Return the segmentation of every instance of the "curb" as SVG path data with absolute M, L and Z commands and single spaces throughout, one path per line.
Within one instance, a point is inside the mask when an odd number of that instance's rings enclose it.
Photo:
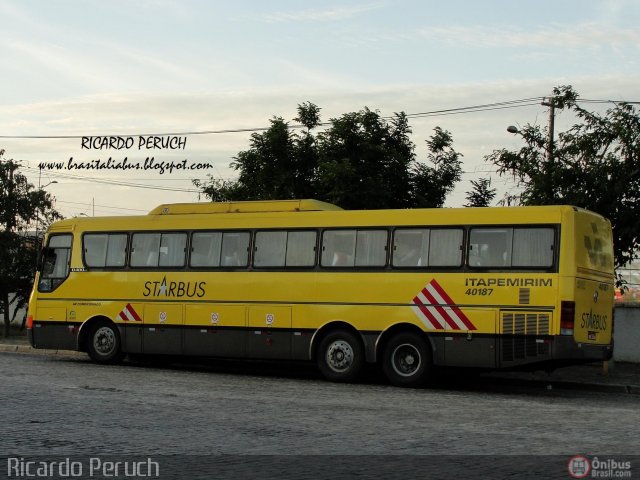
M 83 356 L 86 354 L 83 352 L 64 350 L 42 349 L 35 349 L 27 344 L 0 344 L 0 352 L 13 353 L 33 354 L 40 355 L 54 355 L 77 356 Z

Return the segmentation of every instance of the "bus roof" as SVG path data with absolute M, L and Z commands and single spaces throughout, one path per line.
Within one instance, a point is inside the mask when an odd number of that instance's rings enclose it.
M 147 215 L 90 217 L 74 217 L 51 223 L 48 232 L 60 232 L 78 229 L 84 231 L 91 229 L 99 230 L 130 229 L 164 229 L 170 223 L 174 229 L 188 229 L 198 224 L 201 228 L 211 228 L 215 225 L 221 228 L 247 228 L 252 225 L 263 227 L 287 226 L 310 227 L 336 227 L 393 225 L 495 225 L 504 224 L 559 223 L 565 215 L 582 211 L 589 215 L 601 216 L 577 207 L 563 205 L 518 207 L 446 208 L 419 209 L 345 210 L 335 205 L 315 200 L 267 201 L 235 202 L 214 202 L 163 204 L 150 211 Z
M 279 200 L 257 201 L 217 202 L 162 204 L 150 211 L 148 215 L 174 215 L 197 214 L 236 213 L 286 212 L 307 211 L 329 211 L 342 210 L 342 208 L 332 204 L 316 200 L 305 199 L 303 200 Z

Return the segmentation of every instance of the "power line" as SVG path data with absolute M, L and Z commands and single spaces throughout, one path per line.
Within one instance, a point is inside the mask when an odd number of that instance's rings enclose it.
M 58 178 L 62 178 L 80 180 L 95 183 L 130 187 L 135 188 L 151 189 L 156 190 L 181 192 L 194 193 L 201 193 L 199 190 L 166 186 L 154 185 L 147 185 L 123 181 L 121 180 L 107 180 L 94 177 L 89 177 L 60 172 L 51 171 L 47 171 L 47 175 Z M 33 172 L 38 172 L 41 170 L 31 167 L 21 167 L 25 170 Z
M 244 128 L 211 130 L 134 134 L 86 135 L 0 135 L 0 139 L 80 139 L 84 137 L 95 136 L 107 137 L 130 136 L 141 136 L 145 137 L 156 136 L 184 136 L 207 135 L 238 133 L 251 133 L 269 130 L 270 127 L 255 127 L 253 128 Z M 545 97 L 540 96 L 521 99 L 455 108 L 406 114 L 407 118 L 419 118 L 452 115 L 452 114 L 475 113 L 496 110 L 511 108 L 519 108 L 531 106 L 537 106 Z M 640 104 L 638 101 L 623 101 L 588 99 L 578 99 L 576 103 L 610 103 L 617 104 L 621 103 L 632 104 Z M 297 129 L 304 128 L 304 125 L 299 124 L 287 125 L 291 129 Z M 322 122 L 317 126 L 329 126 L 332 122 Z M 380 118 L 388 119 L 395 118 L 392 116 L 384 116 Z
M 56 203 L 59 203 L 73 205 L 77 205 L 91 208 L 96 207 L 104 208 L 116 210 L 130 211 L 141 212 L 147 212 L 147 210 L 113 206 L 88 203 L 76 202 L 56 200 Z
M 435 116 L 446 115 L 456 113 L 471 113 L 497 109 L 498 107 L 505 108 L 517 108 L 525 106 L 530 106 L 539 105 L 538 102 L 542 101 L 544 97 L 532 97 L 530 98 L 515 100 L 472 106 L 426 112 L 422 112 L 411 114 L 407 114 L 407 117 L 411 118 L 427 116 Z
M 481 112 L 512 108 L 519 108 L 533 106 L 539 106 L 544 97 L 532 97 L 520 99 L 463 107 L 406 114 L 406 117 L 411 119 Z M 46 175 L 54 177 L 101 184 L 122 186 L 155 190 L 194 193 L 202 193 L 197 189 L 155 185 L 143 184 L 117 179 L 90 177 L 47 170 Z M 148 134 L 138 134 L 142 136 L 169 136 L 202 135 L 232 133 L 241 133 L 265 131 L 271 127 L 258 127 L 256 128 L 248 128 L 179 132 Z M 80 135 L 63 135 L 53 136 L 37 135 L 11 136 L 1 135 L 1 139 L 75 139 L 84 137 Z M 617 103 L 640 104 L 640 102 L 636 102 L 589 99 L 579 99 L 577 103 Z M 498 173 L 493 171 L 478 171 L 474 172 L 463 172 L 464 174 L 481 173 Z M 41 173 L 40 169 L 29 167 L 22 167 L 26 170 Z M 303 125 L 286 125 L 291 129 L 303 128 Z M 183 181 L 191 179 L 158 179 L 163 180 Z M 319 126 L 329 126 L 332 122 L 322 122 Z M 384 119 L 392 119 L 394 116 L 383 116 Z M 136 178 L 131 180 L 145 180 Z M 119 208 L 105 206 L 107 208 Z M 127 210 L 142 211 L 134 209 Z
M 159 133 L 133 134 L 86 135 L 24 135 L 20 136 L 4 135 L 0 135 L 0 139 L 80 139 L 84 137 L 97 136 L 106 137 L 139 136 L 147 137 L 156 136 L 178 136 L 201 135 L 215 134 L 234 133 L 241 133 L 263 131 L 267 130 L 271 127 L 258 127 L 256 128 L 230 129 L 218 130 L 196 131 Z M 301 125 L 297 127 L 303 127 Z

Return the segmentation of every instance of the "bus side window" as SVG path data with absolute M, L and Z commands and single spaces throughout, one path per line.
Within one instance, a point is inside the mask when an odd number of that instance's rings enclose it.
M 538 228 L 515 228 L 513 235 L 513 256 L 512 265 L 515 267 L 544 267 L 548 268 L 552 266 L 555 252 L 554 241 L 555 233 L 553 228 L 549 227 L 542 227 Z
M 191 249 L 190 266 L 198 268 L 209 267 L 216 268 L 220 266 L 220 261 L 222 241 L 222 232 L 194 232 L 192 236 Z
M 224 232 L 222 238 L 221 261 L 221 267 L 247 267 L 248 260 L 250 236 L 249 232 Z
M 463 230 L 458 228 L 431 229 L 430 236 L 428 265 L 431 267 L 460 267 L 462 263 Z
M 313 267 L 315 263 L 316 237 L 317 235 L 316 231 L 258 231 L 255 237 L 254 257 L 253 261 L 256 268 L 301 267 Z
M 394 241 L 392 265 L 395 267 L 422 267 L 427 266 L 427 262 L 429 246 L 429 229 L 424 229 L 417 228 L 413 229 L 396 229 L 394 233 Z
M 105 267 L 124 267 L 126 263 L 126 252 L 128 236 L 127 234 L 110 234 L 107 245 L 107 249 Z
M 130 263 L 132 267 L 140 267 L 149 268 L 158 266 L 158 262 L 161 233 L 134 233 L 132 239 L 132 249 Z
M 327 230 L 323 233 L 322 246 L 321 266 L 325 267 L 354 267 L 356 244 L 356 230 Z
M 186 242 L 187 237 L 186 233 L 163 233 L 161 236 L 158 264 L 161 267 L 183 267 L 185 264 Z
M 469 250 L 469 265 L 480 267 L 511 267 L 511 257 L 513 230 L 512 228 L 472 228 L 470 232 L 469 242 L 470 246 Z
M 287 247 L 285 263 L 287 267 L 313 267 L 315 263 L 317 235 L 317 231 L 289 231 L 287 239 Z
M 265 267 L 283 267 L 285 264 L 287 241 L 287 231 L 263 231 L 256 233 L 255 242 L 254 266 L 258 268 Z
M 124 267 L 126 262 L 126 256 L 127 234 L 84 234 L 83 239 L 84 262 L 87 267 L 103 268 L 106 267 Z
M 388 236 L 388 231 L 386 230 L 358 230 L 356 244 L 355 265 L 359 267 L 384 267 L 386 264 Z

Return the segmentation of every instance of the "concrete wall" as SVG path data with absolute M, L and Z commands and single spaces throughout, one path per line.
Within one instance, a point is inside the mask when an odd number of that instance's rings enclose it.
M 614 361 L 619 361 L 640 363 L 640 306 L 616 306 L 615 312 L 614 333 L 614 353 L 613 357 Z

